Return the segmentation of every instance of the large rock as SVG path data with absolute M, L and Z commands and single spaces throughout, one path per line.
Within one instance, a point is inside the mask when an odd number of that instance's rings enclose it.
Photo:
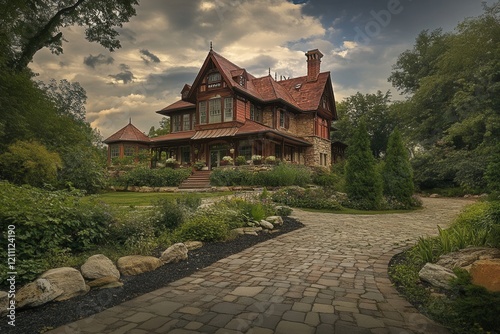
M 163 262 L 159 259 L 155 257 L 149 256 L 131 255 L 133 256 L 128 256 L 122 257 L 118 259 L 117 264 L 118 269 L 122 275 L 135 275 L 140 274 L 146 272 L 152 271 L 163 265 Z
M 2 316 L 8 313 L 8 311 L 7 309 L 9 305 L 9 302 L 8 293 L 4 291 L 0 291 L 0 316 Z
M 283 225 L 283 220 L 281 216 L 270 216 L 265 219 L 266 221 L 276 226 L 280 226 Z
M 456 267 L 462 268 L 468 271 L 470 270 L 470 267 L 475 261 L 489 259 L 500 258 L 500 249 L 495 248 L 477 247 L 471 247 L 460 250 L 456 252 L 445 254 L 440 257 L 436 264 L 443 266 L 449 269 L 452 269 Z
M 86 284 L 92 288 L 103 287 L 104 287 L 112 285 L 115 285 L 115 283 L 120 283 L 118 278 L 117 278 L 114 276 L 105 276 L 107 277 L 102 277 L 91 281 Z
M 176 263 L 180 261 L 185 260 L 188 258 L 188 249 L 184 243 L 176 243 L 165 250 L 162 254 L 160 258 L 161 261 L 166 264 L 169 263 Z
M 102 254 L 98 254 L 92 256 L 88 258 L 86 262 L 82 265 L 81 270 L 83 277 L 90 280 L 94 280 L 100 278 L 110 276 L 116 277 L 118 279 L 120 278 L 120 274 L 118 270 L 111 260 Z
M 51 283 L 48 279 L 40 278 L 24 286 L 16 293 L 16 307 L 21 308 L 34 307 L 42 305 L 53 300 L 62 295 L 65 292 L 56 285 Z
M 430 263 L 426 263 L 426 265 L 419 271 L 419 275 L 420 279 L 429 283 L 434 286 L 439 287 L 445 289 L 450 289 L 450 279 L 457 278 L 453 271 L 449 269 L 439 265 Z
M 485 287 L 488 291 L 493 292 L 500 292 L 500 259 L 488 259 L 486 260 L 478 260 L 472 264 L 470 272 L 472 279 L 473 284 Z
M 275 226 L 271 223 L 265 220 L 261 220 L 259 223 L 260 226 L 265 229 L 272 230 L 274 227 Z
M 49 280 L 51 284 L 55 285 L 60 289 L 64 292 L 54 300 L 56 301 L 61 301 L 65 300 L 81 295 L 85 294 L 91 289 L 85 284 L 85 280 L 79 271 L 73 268 L 67 267 L 58 268 L 49 270 L 42 274 L 40 278 Z

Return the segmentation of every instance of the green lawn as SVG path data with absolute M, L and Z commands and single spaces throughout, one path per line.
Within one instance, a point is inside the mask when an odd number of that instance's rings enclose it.
M 193 193 L 155 193 L 121 192 L 107 192 L 99 195 L 98 196 L 101 200 L 107 204 L 111 205 L 130 206 L 147 206 L 152 205 L 153 202 L 159 199 L 170 198 L 174 199 Z M 230 192 L 209 192 L 205 193 L 195 193 L 203 198 L 218 197 L 233 194 Z

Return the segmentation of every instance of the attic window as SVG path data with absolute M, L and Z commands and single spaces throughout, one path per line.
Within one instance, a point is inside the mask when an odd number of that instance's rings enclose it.
M 240 76 L 239 77 L 239 84 L 240 86 L 245 87 L 246 81 L 244 76 L 242 75 Z
M 209 89 L 214 88 L 220 88 L 221 86 L 221 82 L 222 78 L 220 73 L 219 72 L 209 73 L 207 80 L 208 82 L 208 87 Z

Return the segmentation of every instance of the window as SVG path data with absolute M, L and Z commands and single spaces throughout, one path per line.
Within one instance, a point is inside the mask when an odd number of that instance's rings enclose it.
M 129 146 L 125 146 L 124 151 L 124 155 L 128 157 L 134 156 L 135 154 L 135 147 L 133 146 L 127 145 Z
M 182 116 L 183 118 L 183 129 L 184 131 L 191 130 L 190 114 L 186 114 Z
M 244 76 L 242 74 L 239 78 L 239 85 L 243 87 L 245 87 L 245 85 L 246 81 Z
M 182 115 L 174 115 L 176 116 L 172 116 L 172 132 L 177 132 L 181 131 L 181 127 Z
M 112 145 L 110 148 L 110 155 L 111 159 L 116 158 L 118 158 L 120 154 L 120 150 L 119 145 Z
M 280 127 L 283 128 L 288 129 L 289 127 L 290 120 L 289 116 L 284 110 L 280 110 Z
M 250 119 L 254 121 L 262 123 L 263 119 L 262 114 L 262 109 L 261 109 L 253 104 L 250 104 Z
M 248 141 L 241 141 L 239 142 L 238 151 L 238 155 L 240 156 L 244 156 L 246 160 L 250 160 L 252 155 L 252 147 L 250 142 Z
M 194 114 L 192 115 L 191 116 L 191 129 L 194 130 L 195 128 L 196 122 L 196 118 Z
M 210 74 L 209 74 L 207 79 L 208 83 L 208 87 L 209 89 L 214 88 L 220 88 L 221 86 L 221 75 L 219 72 L 215 72 Z
M 206 101 L 203 101 L 199 102 L 199 114 L 200 119 L 199 123 L 202 124 L 206 124 L 207 122 L 207 103 Z
M 282 159 L 282 146 L 279 144 L 275 144 L 275 157 L 278 159 Z
M 231 97 L 224 99 L 224 120 L 225 122 L 232 121 L 233 119 L 233 98 Z
M 219 123 L 222 121 L 221 118 L 221 99 L 219 98 L 216 98 L 209 100 L 209 123 Z

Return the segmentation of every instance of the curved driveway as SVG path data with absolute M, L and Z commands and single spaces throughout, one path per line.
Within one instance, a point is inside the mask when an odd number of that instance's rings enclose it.
M 391 285 L 387 275 L 387 264 L 393 255 L 412 244 L 421 236 L 437 234 L 437 225 L 446 226 L 469 201 L 458 199 L 424 199 L 424 209 L 402 214 L 374 215 L 354 215 L 315 213 L 295 210 L 293 215 L 304 223 L 306 227 L 260 244 L 224 259 L 186 278 L 90 317 L 54 330 L 48 333 L 243 333 L 346 333 L 388 333 L 395 334 L 418 333 L 448 333 L 445 329 L 423 316 L 399 295 Z

